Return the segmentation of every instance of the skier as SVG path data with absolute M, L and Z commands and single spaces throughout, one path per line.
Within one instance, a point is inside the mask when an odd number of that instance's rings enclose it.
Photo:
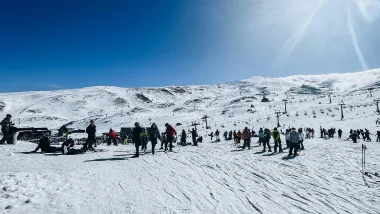
M 276 129 L 278 128 L 274 128 L 274 131 L 272 132 L 272 136 L 275 143 L 274 149 L 274 153 L 277 153 L 277 146 L 279 149 L 279 153 L 282 153 L 283 152 L 282 149 L 281 139 L 279 131 Z
M 62 148 L 60 147 L 53 147 L 52 148 L 50 139 L 46 136 L 43 136 L 39 141 L 39 143 L 37 147 L 34 151 L 31 151 L 34 153 L 41 149 L 42 153 L 53 153 L 57 152 L 62 151 Z
M 269 142 L 270 142 L 271 134 L 269 129 L 265 129 L 264 131 L 263 142 L 263 152 L 266 152 L 266 146 L 268 146 L 268 152 L 272 152 Z
M 226 141 L 228 138 L 228 132 L 226 130 L 223 135 Z
M 313 128 L 311 130 L 311 137 L 314 138 L 314 134 L 315 132 Z
M 167 140 L 169 144 L 169 150 L 171 153 L 173 146 L 174 136 L 177 135 L 176 131 L 172 126 L 167 123 L 165 124 L 166 130 Z M 165 150 L 166 152 L 166 149 Z
M 3 138 L 0 140 L 0 144 L 7 144 L 12 141 L 11 140 L 10 138 L 12 137 L 10 133 L 10 127 L 14 125 L 11 120 L 12 116 L 9 114 L 7 114 L 5 118 L 1 121 L 0 125 L 2 126 L 1 128 L 2 134 L 3 132 Z
M 251 135 L 250 131 L 246 126 L 244 130 L 243 129 L 243 134 L 242 134 L 244 142 L 243 148 L 244 150 L 247 146 L 249 150 L 250 148 L 251 150 L 250 143 L 250 139 Z
M 297 131 L 299 131 L 299 147 L 297 147 L 301 150 L 304 150 L 304 146 L 303 143 L 304 139 L 304 135 L 302 131 L 302 128 L 301 128 Z
M 219 134 L 220 134 L 219 130 L 217 129 L 215 133 L 216 141 L 216 142 L 220 142 Z
M 136 150 L 136 152 L 134 156 L 132 157 L 139 157 L 139 146 L 141 146 L 141 134 L 143 131 L 138 122 L 134 123 L 135 127 L 132 132 L 132 140 L 134 143 Z
M 321 136 L 320 138 L 323 138 L 324 136 L 324 132 L 325 134 L 324 128 L 323 130 L 321 126 L 320 128 L 320 132 Z
M 342 130 L 340 128 L 338 131 L 338 136 L 340 140 L 342 137 Z
M 108 134 L 109 136 L 107 145 L 110 146 L 111 144 L 111 140 L 113 144 L 113 145 L 117 146 L 117 139 L 116 134 L 114 130 L 110 129 L 109 133 Z
M 90 149 L 88 150 L 94 150 L 93 145 L 94 144 L 96 143 L 96 127 L 93 119 L 92 121 L 91 119 L 90 124 L 86 129 L 86 134 L 87 132 L 88 136 L 87 140 L 83 147 L 84 150 Z
M 187 145 L 186 142 L 187 135 L 185 131 L 186 130 L 182 130 L 181 137 L 181 144 L 182 146 L 186 146 Z
M 369 130 L 366 129 L 365 134 L 364 132 L 365 136 L 365 140 L 370 141 L 371 141 Z
M 191 133 L 192 133 L 193 146 L 198 146 L 197 143 L 197 139 L 198 135 L 196 130 L 193 128 Z
M 232 129 L 229 133 L 229 137 L 228 140 L 232 140 L 232 136 L 233 134 Z
M 358 139 L 360 139 L 360 130 L 358 129 L 356 130 L 357 138 Z
M 310 137 L 310 135 L 309 128 L 306 128 L 305 131 L 306 139 L 309 139 Z
M 294 127 L 293 127 L 291 132 L 290 133 L 290 147 L 288 157 L 292 157 L 291 156 L 293 152 L 294 149 L 294 157 L 298 156 L 297 155 L 299 140 L 299 135 Z
M 377 135 L 376 133 L 377 138 L 376 142 L 380 142 L 380 131 L 377 131 Z
M 259 145 L 260 147 L 262 142 L 263 143 L 264 132 L 262 128 L 260 128 L 260 130 L 258 132 L 259 141 Z
M 160 139 L 160 133 L 158 128 L 156 124 L 157 123 L 153 123 L 151 126 L 151 128 L 149 130 L 149 138 L 151 142 L 152 146 L 152 152 L 153 156 L 155 152 L 155 147 L 157 143 L 157 139 Z

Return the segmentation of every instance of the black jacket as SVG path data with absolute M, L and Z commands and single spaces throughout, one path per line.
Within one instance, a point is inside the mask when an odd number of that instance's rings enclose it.
M 150 128 L 149 131 L 149 138 L 151 139 L 155 139 L 159 138 L 160 140 L 160 133 L 158 129 L 159 128 Z
M 10 129 L 10 126 L 15 124 L 11 123 L 13 122 L 11 121 L 6 118 L 5 118 L 1 121 L 0 125 L 2 126 L 1 131 L 4 133 L 9 133 Z
M 141 145 L 141 134 L 143 130 L 142 129 L 139 125 L 137 128 L 136 126 L 133 130 L 132 135 L 132 140 L 135 144 L 135 146 L 137 146 Z
M 89 125 L 86 129 L 86 133 L 88 134 L 88 138 L 95 138 L 96 136 L 96 127 L 95 125 L 91 126 L 93 125 Z

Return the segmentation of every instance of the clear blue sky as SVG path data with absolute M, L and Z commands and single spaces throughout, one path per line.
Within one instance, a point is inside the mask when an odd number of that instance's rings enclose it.
M 212 84 L 238 80 L 255 76 L 279 77 L 295 74 L 317 74 L 335 72 L 349 72 L 380 67 L 380 3 L 376 0 L 288 0 L 111 0 L 107 1 L 89 0 L 6 0 L 0 2 L 0 92 L 55 89 L 62 88 L 74 88 L 98 85 L 110 85 L 126 87 L 208 84 Z

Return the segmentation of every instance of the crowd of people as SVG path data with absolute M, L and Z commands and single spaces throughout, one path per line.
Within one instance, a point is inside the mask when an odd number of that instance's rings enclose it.
M 315 133 L 313 128 L 286 129 L 285 133 L 275 128 L 272 131 L 267 128 L 260 128 L 257 133 L 246 126 L 242 131 L 230 130 L 223 133 L 225 141 L 233 140 L 236 146 L 240 146 L 241 141 L 243 141 L 242 149 L 251 149 L 251 140 L 253 137 L 258 138 L 257 144 L 263 147 L 262 152 L 272 152 L 272 148 L 269 141 L 273 138 L 274 146 L 274 153 L 283 153 L 285 149 L 289 149 L 289 156 L 297 156 L 299 150 L 305 150 L 303 140 L 313 138 Z M 140 148 L 145 153 L 148 146 L 148 142 L 151 142 L 151 151 L 153 155 L 159 139 L 161 142 L 161 150 L 167 151 L 171 152 L 177 139 L 177 132 L 172 125 L 165 123 L 165 132 L 160 132 L 155 122 L 148 130 L 142 127 L 136 122 L 132 131 L 132 142 L 136 149 L 134 157 L 139 157 L 140 153 Z M 40 150 L 45 153 L 58 152 L 62 152 L 62 154 L 82 154 L 89 150 L 93 151 L 96 146 L 96 127 L 95 123 L 92 119 L 89 125 L 86 129 L 87 137 L 86 141 L 81 149 L 74 149 L 74 140 L 70 138 L 65 140 L 60 147 L 52 146 L 49 137 L 45 136 L 40 139 L 37 147 L 33 152 Z M 191 145 L 196 146 L 203 141 L 202 136 L 198 136 L 197 129 L 193 128 L 188 134 L 184 129 L 181 133 L 179 145 L 184 146 Z M 6 144 L 10 137 L 9 128 L 14 125 L 11 120 L 12 116 L 8 114 L 0 123 L 3 137 L 0 141 L 0 144 Z M 350 134 L 347 140 L 351 139 L 355 143 L 361 138 L 366 141 L 371 141 L 369 129 L 360 129 L 355 130 L 351 129 Z M 331 128 L 327 129 L 320 127 L 321 138 L 334 138 L 336 132 L 336 128 Z M 108 134 L 107 146 L 113 144 L 117 147 L 118 143 L 116 132 L 111 128 Z M 209 134 L 212 142 L 215 136 L 215 142 L 220 142 L 220 131 L 218 130 Z M 286 144 L 285 148 L 282 146 L 281 135 L 284 135 Z M 342 130 L 338 129 L 338 138 L 341 139 L 343 134 Z M 58 130 L 60 134 L 67 132 L 67 128 Z M 377 131 L 377 142 L 380 142 L 380 131 Z M 191 135 L 192 143 L 187 143 L 188 135 Z

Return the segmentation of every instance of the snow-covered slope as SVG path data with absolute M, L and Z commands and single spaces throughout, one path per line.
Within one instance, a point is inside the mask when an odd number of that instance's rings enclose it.
M 90 119 L 95 119 L 100 131 L 106 131 L 110 128 L 118 129 L 124 126 L 131 126 L 135 121 L 139 121 L 144 125 L 149 125 L 149 119 L 158 122 L 161 126 L 166 122 L 185 124 L 183 128 L 188 129 L 188 125 L 193 121 L 201 122 L 200 118 L 204 115 L 209 115 L 217 123 L 226 123 L 224 117 L 233 117 L 237 120 L 249 119 L 255 121 L 273 114 L 275 109 L 283 110 L 282 100 L 285 98 L 294 99 L 289 105 L 290 109 L 298 110 L 301 114 L 305 111 L 317 110 L 325 104 L 319 106 L 311 105 L 293 105 L 305 100 L 321 98 L 320 102 L 325 103 L 328 98 L 322 98 L 327 92 L 334 92 L 334 105 L 343 100 L 347 104 L 355 102 L 355 98 L 342 99 L 342 96 L 365 93 L 361 89 L 378 84 L 380 70 L 369 71 L 356 73 L 303 76 L 295 76 L 284 78 L 271 78 L 255 77 L 245 80 L 212 86 L 195 86 L 151 88 L 123 88 L 102 86 L 70 90 L 62 90 L 46 92 L 0 93 L 0 106 L 2 114 L 11 113 L 14 121 L 19 126 L 41 126 L 56 129 L 65 124 L 69 124 L 74 128 L 84 128 Z M 270 103 L 261 103 L 261 92 L 266 93 Z
M 318 135 L 319 127 L 343 129 L 343 137 L 347 138 L 350 129 L 368 129 L 374 134 L 380 127 L 375 122 L 378 117 L 373 99 L 380 97 L 380 91 L 374 90 L 372 98 L 365 89 L 377 85 L 380 69 L 360 73 L 314 76 L 298 76 L 283 78 L 271 78 L 255 77 L 245 80 L 212 86 L 195 86 L 152 88 L 123 88 L 100 86 L 81 89 L 44 92 L 31 92 L 0 94 L 0 106 L 3 115 L 11 113 L 17 126 L 47 127 L 55 130 L 65 123 L 72 128 L 85 128 L 91 118 L 97 121 L 98 134 L 111 128 L 118 129 L 124 126 L 131 126 L 137 120 L 147 127 L 150 121 L 157 122 L 161 131 L 167 121 L 172 124 L 183 123 L 175 127 L 178 131 L 191 128 L 191 121 L 200 122 L 199 133 L 205 141 L 197 147 L 175 147 L 173 153 L 158 152 L 154 155 L 146 154 L 132 160 L 134 145 L 121 145 L 117 147 L 99 146 L 106 151 L 73 156 L 32 154 L 25 153 L 35 148 L 35 144 L 20 142 L 15 145 L 0 145 L 0 213 L 177 213 L 260 213 L 264 214 L 291 213 L 380 213 L 379 179 L 361 176 L 361 143 L 367 144 L 367 171 L 378 172 L 380 160 L 378 154 L 380 143 L 361 141 L 357 144 L 342 140 L 317 138 L 305 141 L 305 149 L 296 159 L 286 159 L 287 154 L 262 153 L 254 137 L 251 150 L 240 151 L 231 141 L 212 143 L 208 135 L 211 131 L 241 130 L 247 126 L 257 131 L 261 127 L 274 128 L 277 124 L 275 110 L 285 111 L 283 99 L 288 98 L 287 113 L 280 116 L 281 129 L 292 127 L 313 127 Z M 210 129 L 206 129 L 200 118 L 208 114 Z M 342 101 L 346 104 L 343 121 L 340 116 L 341 112 L 339 105 Z M 265 93 L 270 102 L 261 102 L 261 93 Z M 331 92 L 332 104 L 326 95 Z

